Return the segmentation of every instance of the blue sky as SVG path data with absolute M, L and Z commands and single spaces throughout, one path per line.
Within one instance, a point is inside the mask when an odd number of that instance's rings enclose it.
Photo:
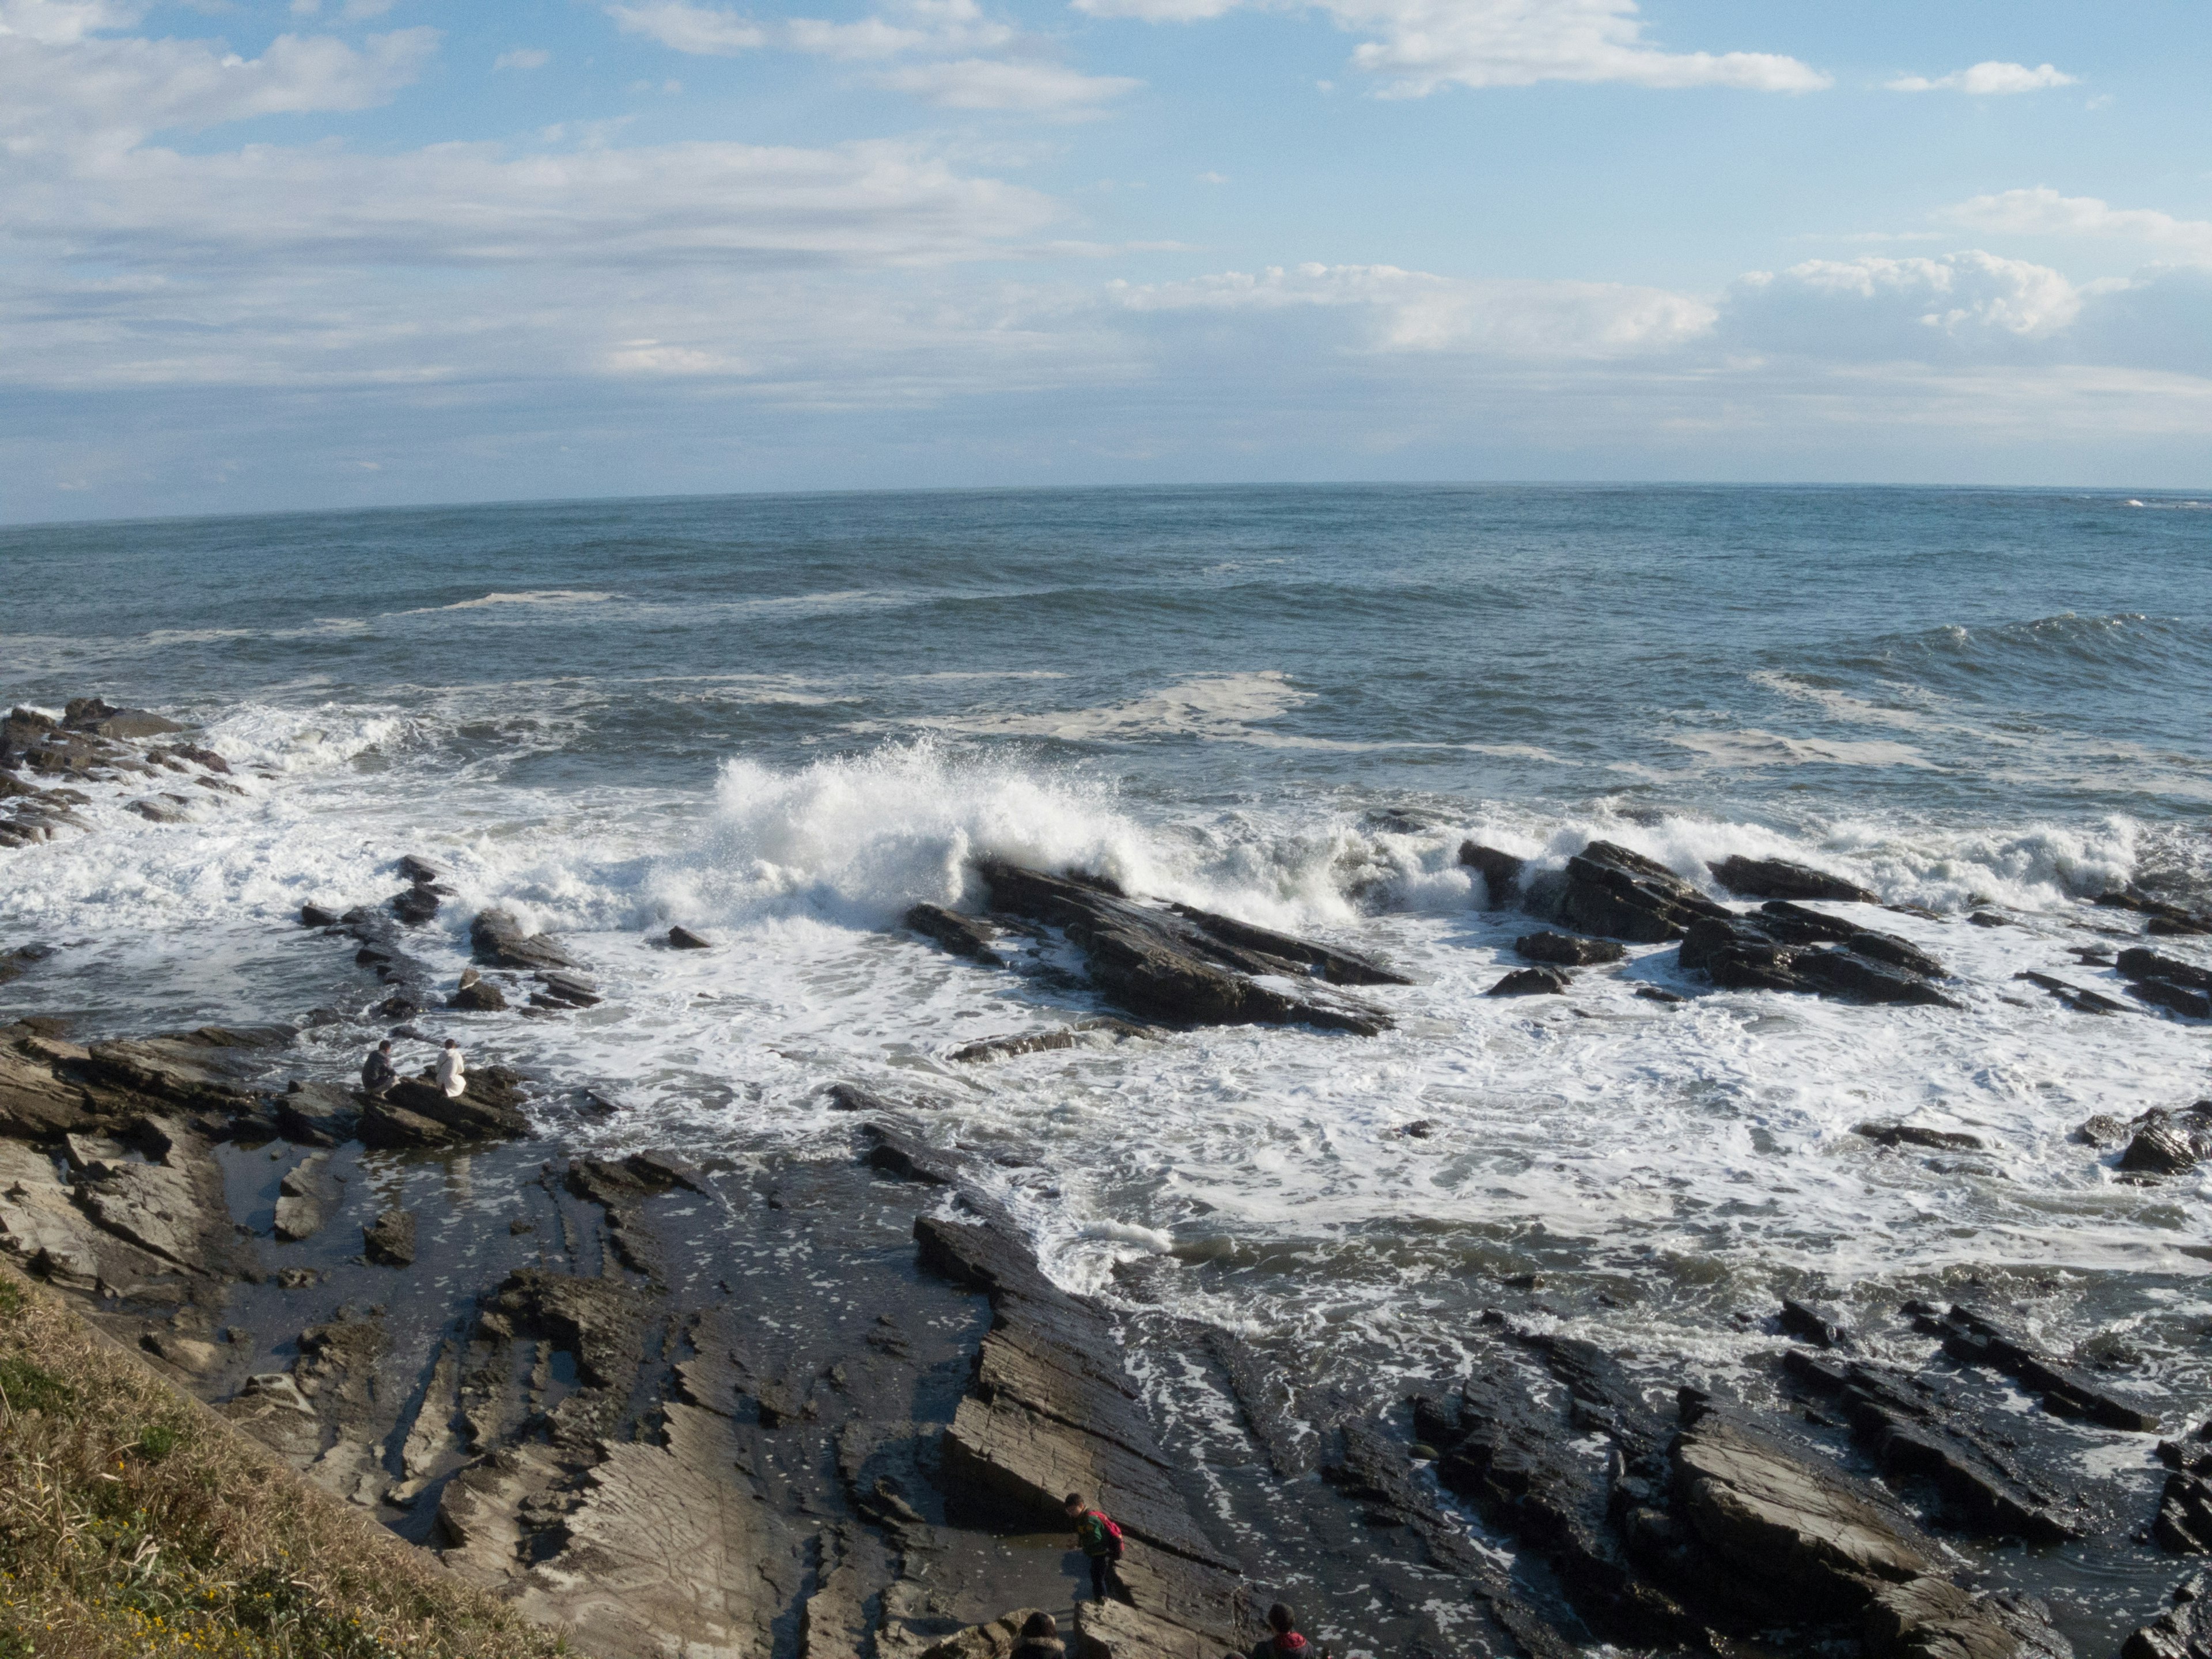
M 790 9 L 680 0 L 538 0 L 462 9 L 423 0 L 0 0 L 0 516 L 11 520 L 412 501 L 744 489 L 1349 478 L 1809 479 L 2195 488 L 2212 481 L 2212 9 L 2197 3 L 1758 6 L 1709 0 L 802 0 Z

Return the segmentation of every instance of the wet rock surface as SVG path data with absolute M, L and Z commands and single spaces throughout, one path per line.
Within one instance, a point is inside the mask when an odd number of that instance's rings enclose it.
M 1045 874 L 994 860 L 976 865 L 994 911 L 1060 930 L 1082 954 L 1092 984 L 1110 1000 L 1143 1018 L 1182 1024 L 1301 1024 L 1364 1035 L 1376 1035 L 1394 1023 L 1382 1009 L 1331 989 L 1334 986 L 1401 984 L 1404 977 L 1355 955 L 1181 905 L 1155 907 L 1133 901 L 1099 878 Z
M 1838 876 L 1780 859 L 1755 859 L 1737 854 L 1709 867 L 1713 877 L 1726 890 L 1745 898 L 1778 901 L 1816 901 L 1878 902 L 1878 896 L 1864 887 Z

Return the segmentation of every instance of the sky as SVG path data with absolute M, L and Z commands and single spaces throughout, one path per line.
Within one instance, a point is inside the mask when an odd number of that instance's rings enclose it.
M 0 0 L 0 519 L 10 522 L 420 502 L 779 489 L 1350 480 L 1606 479 L 2212 488 L 2212 9 L 2197 0 L 1794 3 L 1712 0 L 515 0 L 462 7 L 424 0 Z

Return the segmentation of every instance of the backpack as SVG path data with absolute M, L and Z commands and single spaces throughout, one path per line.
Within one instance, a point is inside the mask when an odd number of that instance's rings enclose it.
M 1118 1561 L 1124 1556 L 1124 1534 L 1117 1523 L 1102 1511 L 1094 1509 L 1085 1512 L 1087 1517 L 1098 1524 L 1107 1545 L 1109 1556 Z

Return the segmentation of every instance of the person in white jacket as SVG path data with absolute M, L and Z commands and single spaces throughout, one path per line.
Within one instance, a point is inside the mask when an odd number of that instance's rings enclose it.
M 455 1040 L 447 1038 L 437 1061 L 436 1084 L 447 1097 L 457 1098 L 464 1093 L 467 1085 L 465 1058 Z

